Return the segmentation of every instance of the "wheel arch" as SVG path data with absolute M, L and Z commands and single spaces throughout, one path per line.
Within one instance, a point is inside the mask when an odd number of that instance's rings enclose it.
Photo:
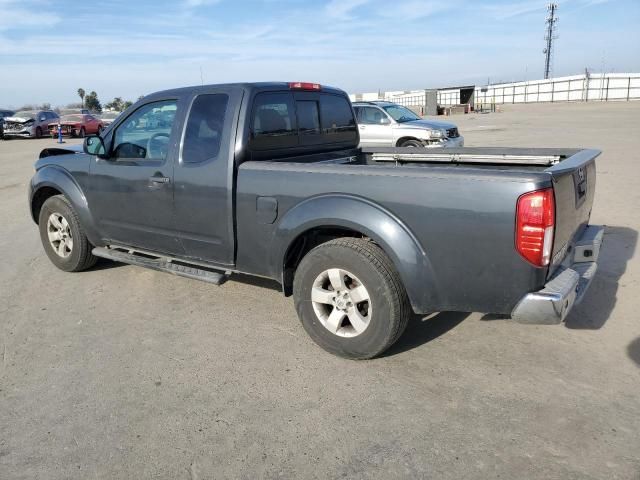
M 345 237 L 355 237 L 368 238 L 379 246 L 391 260 L 400 275 L 414 311 L 420 313 L 432 311 L 433 306 L 438 304 L 438 290 L 432 268 L 426 252 L 407 226 L 393 214 L 379 205 L 360 197 L 344 194 L 327 194 L 305 200 L 287 212 L 279 223 L 272 242 L 270 265 L 274 279 L 280 277 L 285 294 L 290 294 L 296 267 L 305 254 L 314 247 L 334 238 Z
M 87 200 L 82 190 L 73 177 L 65 170 L 56 166 L 45 166 L 37 171 L 32 179 L 31 183 L 29 203 L 31 215 L 34 222 L 38 225 L 39 219 L 40 211 L 45 201 L 49 198 L 56 195 L 63 195 L 69 201 L 76 212 L 88 237 L 92 244 L 99 245 L 99 238 L 89 209 Z
M 396 142 L 396 147 L 400 147 L 403 143 L 409 140 L 414 140 L 424 144 L 424 141 L 418 138 L 413 136 L 408 136 L 407 135 L 400 137 Z

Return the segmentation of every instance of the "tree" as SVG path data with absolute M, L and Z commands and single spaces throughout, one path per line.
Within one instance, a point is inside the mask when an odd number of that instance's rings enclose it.
M 86 108 L 92 112 L 101 113 L 102 111 L 102 107 L 97 94 L 95 91 L 91 91 L 90 93 L 85 96 L 84 103 Z
M 115 97 L 112 101 L 103 106 L 107 109 L 122 112 L 134 103 L 128 100 L 123 100 L 122 97 Z
M 78 94 L 81 99 L 82 105 L 83 108 L 84 106 L 85 90 L 81 88 L 80 87 L 77 91 Z
M 121 97 L 115 97 L 112 101 L 106 104 L 105 103 L 105 108 L 110 109 L 108 110 L 122 111 L 122 106 L 124 102 L 123 101 Z

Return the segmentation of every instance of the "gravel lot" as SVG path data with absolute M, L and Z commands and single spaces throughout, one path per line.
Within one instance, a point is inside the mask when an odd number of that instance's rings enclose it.
M 599 272 L 586 299 L 562 326 L 525 326 L 479 314 L 441 313 L 413 320 L 399 344 L 383 358 L 363 362 L 343 361 L 317 348 L 301 329 L 292 305 L 271 282 L 237 277 L 220 287 L 131 266 L 102 262 L 92 271 L 76 274 L 59 272 L 46 258 L 26 207 L 26 189 L 38 151 L 53 144 L 52 139 L 0 141 L 0 252 L 0 479 L 267 478 L 478 478 L 639 479 L 640 475 L 640 266 L 636 249 L 640 218 L 640 102 L 615 104 L 538 105 L 506 109 L 501 113 L 452 117 L 470 145 L 599 147 L 597 196 L 591 222 L 607 225 Z

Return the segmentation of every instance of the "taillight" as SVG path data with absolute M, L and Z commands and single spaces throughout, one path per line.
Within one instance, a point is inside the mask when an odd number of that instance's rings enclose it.
M 321 85 L 316 83 L 304 82 L 290 82 L 289 84 L 289 88 L 291 89 L 308 90 L 317 91 L 321 90 Z
M 538 267 L 543 267 L 549 264 L 551 256 L 553 243 L 555 219 L 555 205 L 553 189 L 549 188 L 523 194 L 518 198 L 516 216 L 516 249 L 526 260 Z

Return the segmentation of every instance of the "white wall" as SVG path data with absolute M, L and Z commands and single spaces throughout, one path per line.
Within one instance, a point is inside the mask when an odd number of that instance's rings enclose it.
M 491 85 L 484 87 L 476 86 L 475 95 L 475 103 L 494 103 L 498 104 L 577 101 L 592 101 L 633 100 L 640 99 L 640 73 L 622 73 L 620 74 L 596 74 L 559 77 L 546 80 L 539 80 Z M 486 92 L 480 91 L 486 88 Z
M 585 75 L 579 75 L 553 78 L 546 80 L 537 80 L 481 86 L 475 86 L 474 103 L 493 103 L 497 104 L 578 101 L 615 101 L 640 100 L 640 73 L 598 74 L 589 75 L 588 81 Z M 351 101 L 362 100 L 373 100 L 384 99 L 408 106 L 424 104 L 424 90 L 415 90 L 411 91 L 397 91 L 350 94 Z M 438 90 L 438 104 L 442 106 L 457 105 L 460 101 L 460 89 L 454 89 Z M 485 87 L 487 92 L 481 92 Z

